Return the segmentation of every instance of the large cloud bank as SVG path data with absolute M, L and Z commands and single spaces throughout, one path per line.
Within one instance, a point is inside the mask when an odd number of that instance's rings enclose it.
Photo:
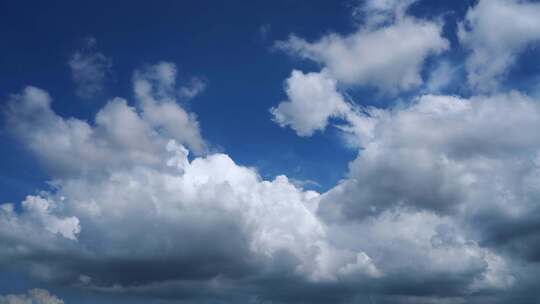
M 163 61 L 133 72 L 134 103 L 121 98 L 111 99 L 90 122 L 58 115 L 51 109 L 52 97 L 43 89 L 29 86 L 8 99 L 4 113 L 7 128 L 37 157 L 52 178 L 50 190 L 28 196 L 21 204 L 0 204 L 0 265 L 5 269 L 23 271 L 37 280 L 88 291 L 184 300 L 188 302 L 305 303 L 537 303 L 540 254 L 540 127 L 540 101 L 524 93 L 484 91 L 494 85 L 510 61 L 506 60 L 495 71 L 478 73 L 478 52 L 482 52 L 484 40 L 494 44 L 489 55 L 500 59 L 499 52 L 513 56 L 536 35 L 519 27 L 513 33 L 526 35 L 507 48 L 508 40 L 486 38 L 484 9 L 520 15 L 526 20 L 533 4 L 511 1 L 482 1 L 466 13 L 467 27 L 460 27 L 460 38 L 471 51 L 466 63 L 472 88 L 480 79 L 489 78 L 479 93 L 467 98 L 426 93 L 387 108 L 363 107 L 349 100 L 342 91 L 351 86 L 372 86 L 390 95 L 422 86 L 421 68 L 428 56 L 435 56 L 450 47 L 438 22 L 418 20 L 405 14 L 412 1 L 367 1 L 358 13 L 371 15 L 357 32 L 345 37 L 332 33 L 312 43 L 294 36 L 277 47 L 321 64 L 320 72 L 293 71 L 284 88 L 288 99 L 271 108 L 274 121 L 282 127 L 290 127 L 300 136 L 310 136 L 334 123 L 359 151 L 343 181 L 325 193 L 306 191 L 282 176 L 266 181 L 252 168 L 239 165 L 225 153 L 210 153 L 195 116 L 177 103 L 183 91 L 176 82 L 176 66 Z M 29 295 L 0 296 L 0 303 L 64 303 L 42 290 L 32 290 Z

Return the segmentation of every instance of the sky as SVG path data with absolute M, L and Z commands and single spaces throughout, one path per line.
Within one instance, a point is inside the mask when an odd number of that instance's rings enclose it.
M 62 2 L 0 1 L 0 304 L 173 303 L 540 303 L 540 147 L 540 2 L 523 0 L 435 1 L 421 0 L 258 1 Z

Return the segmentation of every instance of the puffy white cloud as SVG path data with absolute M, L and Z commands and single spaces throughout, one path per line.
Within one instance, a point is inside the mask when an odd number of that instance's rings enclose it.
M 62 117 L 51 109 L 51 97 L 44 90 L 30 86 L 7 100 L 4 116 L 8 129 L 39 159 L 51 177 L 50 190 L 27 196 L 20 205 L 0 203 L 0 266 L 8 271 L 27 272 L 31 277 L 85 290 L 156 297 L 180 298 L 195 302 L 286 302 L 469 303 L 518 302 L 506 296 L 537 289 L 538 262 L 540 258 L 540 140 L 535 131 L 540 129 L 540 107 L 537 100 L 517 92 L 465 98 L 440 95 L 423 95 L 385 109 L 358 106 L 346 98 L 343 89 L 352 86 L 369 86 L 390 94 L 424 85 L 421 72 L 425 59 L 449 49 L 440 23 L 415 19 L 405 14 L 414 1 L 367 0 L 354 12 L 363 20 L 357 31 L 348 35 L 328 34 L 313 43 L 294 36 L 276 46 L 322 65 L 320 72 L 305 73 L 294 69 L 285 83 L 286 99 L 270 110 L 278 125 L 291 127 L 299 136 L 309 136 L 336 121 L 350 145 L 360 149 L 345 178 L 325 193 L 303 190 L 300 182 L 281 176 L 265 181 L 254 168 L 239 165 L 225 153 L 209 153 L 195 116 L 176 102 L 194 97 L 204 90 L 206 82 L 194 77 L 188 84 L 178 85 L 176 65 L 165 61 L 138 69 L 133 76 L 135 103 L 117 97 L 107 102 L 92 121 Z M 494 88 L 520 52 L 539 39 L 539 4 L 520 1 L 480 0 L 459 26 L 459 41 L 471 51 L 466 64 L 471 86 L 485 90 Z M 99 93 L 111 63 L 100 52 L 76 53 L 69 61 L 82 98 Z M 451 82 L 454 69 L 445 61 L 435 67 L 422 89 L 437 93 Z M 32 290 L 26 295 L 0 296 L 0 304 L 28 303 L 59 304 L 64 302 L 43 290 Z M 536 303 L 539 297 L 533 294 L 526 299 Z
M 330 118 L 338 118 L 342 117 L 350 110 L 348 105 L 344 100 L 342 96 L 337 90 L 337 85 L 335 80 L 331 78 L 325 73 L 309 73 L 305 74 L 300 71 L 294 70 L 286 81 L 285 89 L 289 100 L 282 102 L 276 107 L 271 109 L 274 119 L 280 126 L 284 127 L 288 125 L 300 136 L 309 136 L 318 130 L 324 130 Z
M 327 234 L 336 247 L 345 246 L 351 250 L 361 250 L 370 257 L 379 272 L 384 274 L 379 280 L 382 294 L 414 295 L 419 293 L 444 295 L 439 300 L 450 300 L 457 297 L 467 301 L 488 290 L 497 294 L 501 291 L 519 290 L 520 284 L 533 285 L 526 269 L 540 259 L 540 247 L 530 245 L 538 241 L 537 233 L 540 223 L 535 216 L 540 210 L 536 202 L 540 196 L 538 158 L 540 154 L 540 141 L 533 130 L 540 129 L 540 107 L 537 100 L 516 91 L 503 94 L 467 98 L 440 95 L 425 95 L 415 98 L 411 104 L 400 104 L 387 109 L 371 107 L 356 112 L 350 104 L 348 113 L 342 116 L 347 123 L 343 128 L 361 149 L 357 157 L 350 165 L 348 176 L 336 186 L 321 196 L 317 215 L 329 226 Z M 408 296 L 389 301 L 407 303 Z M 428 301 L 429 297 L 414 298 L 419 301 Z M 433 282 L 428 286 L 421 282 Z
M 0 295 L 0 304 L 64 304 L 64 301 L 55 296 L 51 294 L 46 290 L 39 289 L 33 289 L 29 290 L 27 294 L 11 294 L 3 296 Z
M 507 70 L 515 61 L 517 56 L 529 45 L 540 40 L 540 4 L 532 2 L 508 0 L 480 0 L 476 6 L 469 9 L 464 21 L 459 24 L 458 35 L 461 43 L 471 52 L 466 62 L 469 84 L 475 88 L 484 91 L 496 89 L 499 83 L 504 77 Z
M 253 169 L 236 165 L 226 154 L 215 154 L 189 162 L 185 149 L 172 142 L 167 146 L 172 158 L 167 163 L 176 166 L 181 163 L 180 170 L 159 170 L 133 163 L 133 168 L 113 171 L 109 177 L 97 180 L 81 176 L 64 180 L 57 185 L 58 191 L 47 194 L 48 198 L 30 197 L 23 203 L 24 209 L 20 215 L 11 211 L 6 213 L 0 224 L 11 225 L 25 219 L 38 219 L 49 232 L 65 234 L 66 238 L 75 240 L 72 234 L 79 233 L 74 250 L 69 257 L 79 262 L 74 265 L 51 264 L 48 260 L 41 266 L 47 269 L 52 279 L 67 279 L 77 283 L 81 276 L 89 278 L 88 282 L 100 287 L 144 285 L 148 283 L 180 279 L 187 275 L 209 279 L 215 276 L 246 276 L 253 272 L 273 272 L 272 266 L 310 280 L 335 280 L 342 269 L 367 276 L 378 275 L 377 268 L 364 253 L 335 248 L 326 240 L 324 227 L 311 210 L 315 210 L 319 193 L 298 189 L 282 175 L 271 181 L 262 181 Z M 55 208 L 54 212 L 65 216 L 49 214 L 49 202 L 62 199 L 62 208 Z M 26 242 L 26 236 L 21 233 L 16 244 Z M 57 242 L 61 252 L 70 248 Z M 164 273 L 146 274 L 148 268 Z M 27 248 L 39 252 L 43 245 Z M 186 265 L 191 265 L 189 274 L 184 273 Z M 92 256 L 91 261 L 86 261 L 88 255 Z M 7 230 L 16 231 L 12 226 Z
M 441 53 L 449 47 L 448 41 L 442 37 L 441 25 L 433 22 L 417 20 L 410 17 L 399 17 L 396 22 L 382 27 L 360 27 L 357 32 L 345 36 L 333 33 L 329 34 L 314 42 L 310 42 L 293 35 L 286 41 L 276 42 L 277 47 L 300 57 L 312 60 L 322 65 L 326 73 L 340 82 L 347 85 L 358 85 L 375 87 L 383 92 L 393 94 L 400 91 L 415 88 L 423 83 L 420 72 L 424 61 L 428 56 Z
M 357 157 L 350 165 L 348 176 L 336 186 L 321 196 L 317 214 L 328 226 L 328 236 L 337 247 L 343 246 L 366 253 L 384 276 L 380 278 L 381 294 L 391 294 L 398 291 L 401 295 L 423 293 L 444 294 L 467 299 L 484 291 L 511 290 L 522 284 L 533 284 L 521 264 L 530 265 L 540 259 L 540 247 L 530 245 L 538 241 L 537 233 L 540 223 L 535 216 L 540 210 L 536 202 L 540 196 L 538 157 L 540 153 L 540 140 L 534 131 L 540 128 L 540 107 L 537 100 L 517 92 L 503 94 L 467 98 L 440 95 L 425 95 L 415 98 L 411 104 L 400 104 L 387 109 L 365 108 L 361 111 L 350 111 L 342 117 L 349 123 L 343 128 L 361 149 Z M 394 298 L 391 302 L 407 302 L 408 297 Z M 420 282 L 433 282 L 428 286 Z M 421 296 L 417 301 L 429 299 Z M 443 295 L 442 300 L 452 298 Z M 508 227 L 517 228 L 509 232 Z
M 52 190 L 26 199 L 20 212 L 7 203 L 0 206 L 0 237 L 5 245 L 0 251 L 0 262 L 14 261 L 18 268 L 38 278 L 97 291 L 142 294 L 161 294 L 172 288 L 181 294 L 195 286 L 209 297 L 229 297 L 244 285 L 272 300 L 276 298 L 269 290 L 292 284 L 307 284 L 309 291 L 328 284 L 348 290 L 337 301 L 364 292 L 366 288 L 375 288 L 377 294 L 391 294 L 400 289 L 402 294 L 439 294 L 438 288 L 444 285 L 450 295 L 474 294 L 511 288 L 515 279 L 505 258 L 479 242 L 466 224 L 469 217 L 457 216 L 462 205 L 478 208 L 471 216 L 494 206 L 491 200 L 466 200 L 468 193 L 485 195 L 474 189 L 494 180 L 478 181 L 482 174 L 501 175 L 499 171 L 482 172 L 482 164 L 471 161 L 478 152 L 490 160 L 513 155 L 513 146 L 521 144 L 523 156 L 535 138 L 528 135 L 518 136 L 521 129 L 536 127 L 537 120 L 536 105 L 527 97 L 516 94 L 468 100 L 442 96 L 424 96 L 409 107 L 385 111 L 373 109 L 363 114 L 349 111 L 348 115 L 370 120 L 368 134 L 360 134 L 363 150 L 351 165 L 350 177 L 324 195 L 298 188 L 284 176 L 264 181 L 254 169 L 238 165 L 226 153 L 188 159 L 189 150 L 163 133 L 150 132 L 151 126 L 122 100 L 111 101 L 97 114 L 95 127 L 88 126 L 96 141 L 106 144 L 112 155 L 141 149 L 132 134 L 124 134 L 120 122 L 151 139 L 147 144 L 157 151 L 158 163 L 141 161 L 141 157 L 126 158 L 122 165 L 112 166 L 96 175 L 82 172 L 59 176 Z M 25 119 L 23 113 L 37 104 L 48 119 L 43 121 L 44 129 L 70 134 L 83 122 L 73 119 L 65 120 L 50 110 L 46 93 L 36 88 L 22 94 L 36 97 L 12 99 L 8 113 L 16 113 L 11 119 Z M 510 139 L 489 138 L 483 132 L 501 132 L 492 124 L 499 119 L 491 115 L 503 109 L 508 120 Z M 474 126 L 471 136 L 476 141 L 478 132 L 486 142 L 473 142 L 470 150 L 466 138 L 468 125 Z M 424 281 L 435 282 L 426 288 L 417 287 Z M 494 151 L 481 150 L 490 142 Z M 34 150 L 38 157 L 47 157 L 38 150 Z M 33 141 L 22 141 L 31 147 Z M 80 162 L 93 162 L 83 157 Z M 353 285 L 366 286 L 349 289 Z
M 429 55 L 438 54 L 447 49 L 449 45 L 448 41 L 442 37 L 442 26 L 436 22 L 423 21 L 407 16 L 404 12 L 416 1 L 386 1 L 365 1 L 354 10 L 353 14 L 363 18 L 364 22 L 355 33 L 345 36 L 333 33 L 323 37 L 318 41 L 312 43 L 293 35 L 286 41 L 276 41 L 276 47 L 302 57 L 319 63 L 324 67 L 320 72 L 304 73 L 294 69 L 286 82 L 285 89 L 288 99 L 270 109 L 274 119 L 281 127 L 290 126 L 299 136 L 310 136 L 317 130 L 324 130 L 331 119 L 340 119 L 346 123 L 336 126 L 344 131 L 347 144 L 357 148 L 370 132 L 373 123 L 369 117 L 363 114 L 363 108 L 345 100 L 344 95 L 339 91 L 338 86 L 362 85 L 373 86 L 386 93 L 394 94 L 400 91 L 414 88 L 422 84 L 421 69 L 425 60 Z M 431 90 L 438 90 L 449 82 L 449 67 L 443 65 L 431 76 L 427 87 Z
M 142 108 L 144 119 L 150 123 L 153 127 L 162 129 L 167 135 L 184 143 L 195 152 L 199 154 L 205 152 L 206 146 L 201 136 L 199 126 L 195 114 L 187 112 L 176 103 L 176 67 L 173 63 L 167 62 L 161 62 L 153 66 L 149 66 L 141 70 L 135 72 L 134 79 L 134 88 L 136 97 Z M 193 91 L 190 97 L 195 96 Z
M 52 111 L 50 105 L 51 99 L 47 92 L 35 87 L 26 87 L 21 94 L 11 95 L 5 115 L 8 126 L 21 142 L 34 152 L 55 178 L 82 173 L 93 175 L 112 169 L 129 166 L 134 164 L 162 166 L 163 153 L 162 149 L 170 137 L 186 145 L 197 153 L 205 153 L 206 145 L 201 135 L 195 115 L 184 110 L 176 101 L 175 84 L 176 70 L 174 64 L 162 63 L 155 66 L 148 67 L 148 71 L 135 73 L 134 84 L 138 102 L 135 107 L 129 106 L 126 100 L 119 98 L 112 99 L 97 114 L 93 124 L 74 118 L 65 119 Z
M 28 196 L 25 201 L 22 202 L 22 206 L 24 214 L 29 222 L 40 224 L 48 231 L 54 234 L 59 234 L 68 239 L 75 240 L 77 235 L 80 231 L 79 220 L 75 217 L 59 218 L 50 214 L 50 210 L 56 206 L 50 201 L 37 196 Z
M 134 77 L 136 107 L 119 98 L 109 101 L 90 123 L 75 118 L 65 119 L 52 111 L 48 93 L 29 86 L 21 94 L 13 95 L 7 104 L 5 116 L 15 135 L 49 168 L 54 188 L 26 199 L 17 211 L 12 204 L 0 204 L 0 266 L 27 272 L 37 278 L 95 291 L 178 297 L 198 297 L 232 299 L 239 294 L 256 294 L 260 300 L 285 301 L 300 292 L 316 300 L 320 290 L 335 295 L 330 301 L 341 302 L 369 294 L 380 300 L 394 295 L 393 302 L 406 302 L 413 296 L 427 302 L 432 296 L 446 300 L 511 290 L 524 279 L 515 257 L 526 263 L 537 260 L 540 247 L 534 245 L 538 219 L 540 139 L 531 131 L 540 128 L 540 107 L 536 101 L 518 92 L 465 99 L 453 96 L 425 95 L 388 109 L 355 107 L 340 95 L 335 81 L 324 72 L 305 74 L 295 70 L 287 82 L 288 99 L 272 110 L 278 123 L 291 126 L 300 136 L 324 129 L 330 118 L 342 119 L 343 128 L 361 149 L 346 178 L 326 193 L 306 191 L 284 176 L 264 181 L 254 169 L 237 164 L 226 154 L 218 153 L 187 157 L 197 142 L 198 126 L 195 119 L 176 104 L 176 70 L 173 64 L 163 63 L 139 70 Z M 509 223 L 522 229 L 506 232 Z M 192 130 L 175 131 L 180 126 Z
M 536 242 L 539 222 L 535 216 L 540 210 L 536 202 L 540 194 L 537 159 L 540 152 L 540 141 L 533 130 L 540 128 L 540 107 L 537 101 L 516 92 L 485 97 L 481 96 L 465 99 L 456 97 L 427 95 L 419 97 L 410 105 L 401 105 L 386 110 L 371 109 L 357 119 L 369 119 L 373 126 L 360 142 L 362 148 L 357 158 L 351 163 L 348 176 L 338 185 L 322 195 L 317 213 L 331 228 L 328 236 L 335 241 L 339 240 L 353 248 L 360 248 L 370 256 L 386 278 L 402 277 L 413 271 L 415 276 L 404 280 L 411 285 L 400 283 L 393 287 L 411 294 L 419 290 L 425 291 L 445 286 L 447 293 L 455 296 L 465 292 L 469 296 L 481 290 L 510 290 L 528 282 L 519 265 L 523 263 L 529 267 L 539 259 L 540 247 L 530 245 Z M 418 289 L 423 277 L 434 284 Z M 381 285 L 392 289 L 394 284 L 390 281 Z M 452 271 L 460 273 L 459 277 L 451 275 Z
M 337 87 L 337 82 L 325 72 L 315 73 L 304 73 L 300 71 L 293 70 L 290 77 L 286 81 L 285 89 L 289 100 L 279 103 L 278 106 L 270 109 L 274 119 L 281 127 L 289 126 L 300 136 L 311 136 L 317 130 L 324 130 L 329 123 L 331 119 L 337 119 L 342 122 L 335 125 L 346 134 L 346 139 L 351 146 L 356 148 L 360 145 L 359 142 L 369 135 L 373 123 L 370 118 L 362 114 L 364 109 L 347 101 Z
M 372 109 L 358 120 L 369 119 L 372 127 L 361 142 L 362 150 L 355 161 L 350 164 L 350 177 L 327 193 L 323 200 L 340 202 L 336 205 L 328 204 L 321 205 L 330 217 L 340 214 L 346 217 L 363 217 L 381 213 L 390 208 L 401 207 L 429 210 L 442 214 L 455 213 L 465 203 L 469 202 L 472 209 L 487 204 L 507 209 L 503 196 L 496 200 L 493 185 L 500 185 L 502 192 L 518 194 L 522 190 L 515 180 L 521 180 L 534 173 L 532 160 L 540 148 L 540 141 L 532 130 L 540 128 L 540 108 L 536 101 L 516 92 L 489 97 L 475 97 L 468 100 L 455 97 L 427 95 L 417 98 L 412 105 L 388 110 Z M 513 205 L 513 212 L 520 210 L 517 205 Z M 521 204 L 531 204 L 526 200 L 522 200 Z
M 35 277 L 93 289 L 142 288 L 170 282 L 189 280 L 205 281 L 222 277 L 226 280 L 254 277 L 291 276 L 310 282 L 336 281 L 350 276 L 379 277 L 383 275 L 364 251 L 335 247 L 326 236 L 326 226 L 315 216 L 320 194 L 298 188 L 283 175 L 271 181 L 262 180 L 254 169 L 237 165 L 227 154 L 213 154 L 188 160 L 189 150 L 174 139 L 175 132 L 160 132 L 161 127 L 175 128 L 186 122 L 170 118 L 163 127 L 159 113 L 148 113 L 163 105 L 183 112 L 170 98 L 169 92 L 174 89 L 174 66 L 161 64 L 135 75 L 135 87 L 139 110 L 128 106 L 125 100 L 116 97 L 97 113 L 94 126 L 76 118 L 65 119 L 51 111 L 49 94 L 31 86 L 9 100 L 6 114 L 15 134 L 49 169 L 55 188 L 38 196 L 30 196 L 22 203 L 23 209 L 16 212 L 11 204 L 3 204 L 0 219 L 0 239 L 9 240 L 0 252 L 0 261 L 14 260 Z M 41 127 L 35 132 L 29 132 L 36 124 Z
M 101 53 L 95 50 L 96 39 L 91 37 L 86 40 L 84 48 L 74 53 L 71 57 L 68 63 L 71 70 L 72 77 L 76 87 L 76 95 L 82 98 L 91 98 L 99 94 L 103 91 L 105 83 L 111 72 L 112 64 L 112 60 Z

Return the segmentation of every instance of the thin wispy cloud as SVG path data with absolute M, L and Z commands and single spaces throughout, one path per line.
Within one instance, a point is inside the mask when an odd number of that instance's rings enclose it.
M 85 38 L 83 47 L 75 52 L 70 58 L 68 62 L 75 87 L 75 94 L 79 97 L 85 99 L 89 99 L 97 96 L 103 92 L 105 85 L 111 74 L 112 63 L 112 59 L 108 58 L 102 53 L 97 51 L 97 41 L 94 37 Z

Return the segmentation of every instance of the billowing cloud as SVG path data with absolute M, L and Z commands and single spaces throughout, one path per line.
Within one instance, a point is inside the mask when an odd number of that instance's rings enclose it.
M 496 89 L 508 70 L 515 61 L 517 56 L 533 43 L 540 41 L 540 4 L 532 2 L 509 0 L 480 0 L 477 5 L 469 9 L 464 21 L 459 24 L 458 36 L 461 43 L 470 50 L 470 54 L 466 61 L 466 66 L 468 73 L 468 81 L 471 86 L 482 91 L 487 91 Z
M 424 266 L 432 270 L 444 265 L 456 269 L 474 269 L 478 267 L 487 267 L 481 276 L 471 273 L 476 278 L 467 288 L 459 283 L 454 295 L 480 287 L 511 288 L 519 276 L 525 278 L 526 269 L 511 275 L 510 269 L 517 271 L 524 260 L 534 268 L 540 248 L 533 245 L 540 222 L 535 216 L 540 210 L 536 201 L 540 194 L 538 158 L 540 154 L 540 141 L 533 131 L 540 127 L 540 108 L 537 101 L 516 92 L 488 97 L 482 96 L 465 99 L 455 97 L 426 95 L 418 98 L 409 106 L 385 110 L 373 109 L 366 114 L 373 126 L 356 160 L 351 163 L 348 177 L 334 188 L 322 195 L 317 214 L 332 226 L 341 227 L 346 223 L 352 228 L 347 243 L 361 243 L 361 248 L 377 262 L 377 257 L 384 257 L 386 267 L 391 267 L 393 254 L 408 255 L 408 242 L 420 247 L 422 233 L 428 233 L 431 244 L 424 249 L 412 249 L 413 255 L 403 259 L 410 263 L 419 257 L 417 269 Z M 434 252 L 443 247 L 448 253 L 460 248 L 459 261 L 445 260 L 445 254 Z M 431 264 L 429 254 L 443 264 Z M 433 285 L 449 287 L 456 282 L 441 283 Z M 389 239 L 380 236 L 378 229 L 387 232 Z M 388 244 L 397 244 L 394 250 L 386 252 Z M 419 283 L 412 278 L 411 289 L 417 288 Z M 419 279 L 424 275 L 416 269 L 415 278 Z M 337 228 L 341 238 L 348 233 Z M 439 274 L 430 281 L 447 277 Z M 385 274 L 391 273 L 384 267 L 379 267 Z M 404 284 L 399 284 L 399 288 L 406 288 Z M 517 228 L 510 232 L 507 227 Z M 518 259 L 515 265 L 508 264 Z M 532 283 L 526 280 L 520 284 Z M 384 244 L 371 247 L 379 242 Z
M 76 87 L 75 93 L 79 97 L 87 99 L 94 97 L 103 92 L 106 80 L 110 76 L 112 65 L 112 60 L 104 55 L 103 53 L 96 51 L 96 39 L 92 37 L 86 39 L 84 48 L 74 53 L 69 60 L 68 64 L 71 70 L 72 77 Z
M 324 130 L 330 118 L 336 118 L 343 117 L 349 110 L 349 106 L 344 100 L 341 94 L 337 90 L 335 79 L 330 78 L 324 73 L 311 73 L 305 74 L 300 71 L 294 70 L 286 81 L 285 89 L 289 100 L 281 103 L 276 107 L 271 109 L 275 121 L 283 127 L 290 125 L 290 126 L 299 136 L 309 136 L 318 130 Z
M 3 204 L 0 210 L 0 238 L 4 245 L 0 251 L 0 262 L 5 269 L 24 271 L 36 279 L 98 292 L 192 299 L 247 300 L 247 294 L 256 295 L 257 301 L 300 302 L 305 300 L 343 302 L 364 299 L 366 293 L 375 299 L 406 303 L 410 297 L 430 298 L 477 297 L 512 290 L 520 277 L 507 254 L 533 261 L 534 249 L 525 257 L 512 249 L 528 240 L 527 234 L 517 232 L 503 241 L 493 234 L 510 220 L 527 222 L 537 209 L 534 205 L 536 168 L 525 161 L 537 153 L 538 139 L 522 130 L 535 129 L 540 122 L 540 112 L 536 103 L 526 96 L 515 93 L 491 97 L 461 98 L 429 95 L 418 98 L 412 105 L 387 110 L 368 108 L 361 113 L 347 107 L 351 105 L 336 99 L 349 112 L 342 118 L 352 125 L 367 119 L 366 128 L 352 132 L 362 149 L 344 181 L 326 193 L 302 190 L 284 176 L 264 181 L 255 169 L 238 165 L 226 154 L 210 154 L 192 158 L 175 133 L 160 132 L 164 125 L 145 116 L 146 107 L 169 103 L 169 91 L 174 89 L 174 70 L 171 65 L 163 64 L 139 70 L 134 79 L 138 108 L 130 108 L 123 99 L 112 99 L 97 113 L 94 126 L 74 118 L 65 119 L 51 111 L 49 94 L 31 86 L 9 100 L 6 114 L 15 134 L 45 164 L 54 181 L 54 188 L 26 199 L 19 211 L 11 204 Z M 64 165 L 70 174 L 55 169 L 62 161 L 51 156 L 50 148 L 35 149 L 57 141 L 55 154 L 79 155 L 78 165 L 88 170 L 73 170 L 77 166 L 68 161 Z M 44 134 L 25 132 L 29 117 L 38 122 L 47 138 L 58 139 L 49 142 L 36 139 Z M 295 77 L 335 89 L 322 75 L 296 73 Z M 89 156 L 72 148 L 72 142 L 88 151 L 96 151 L 114 157 L 107 160 Z M 479 218 L 497 214 L 490 223 L 474 224 Z M 530 198 L 513 201 L 510 209 L 508 200 L 523 195 Z M 323 290 L 333 296 L 321 299 L 318 292 Z M 501 124 L 497 114 L 504 115 L 507 124 Z M 97 161 L 108 165 L 94 168 Z
M 108 102 L 96 115 L 93 125 L 83 120 L 62 118 L 51 110 L 51 98 L 48 93 L 38 88 L 29 86 L 19 94 L 12 95 L 4 116 L 8 126 L 18 139 L 34 152 L 55 177 L 84 173 L 92 175 L 111 169 L 129 166 L 135 163 L 160 166 L 163 154 L 159 147 L 164 147 L 168 141 L 163 138 L 171 138 L 186 145 L 199 154 L 206 150 L 206 144 L 202 138 L 195 115 L 186 111 L 176 103 L 176 70 L 174 65 L 169 63 L 161 63 L 146 70 L 137 72 L 134 81 L 137 100 L 135 107 L 129 105 L 125 99 L 115 98 Z
M 178 140 L 183 143 L 198 154 L 205 152 L 207 147 L 202 139 L 195 114 L 187 112 L 176 103 L 177 98 L 176 79 L 176 67 L 173 63 L 167 62 L 161 62 L 155 65 L 146 67 L 144 69 L 136 71 L 134 77 L 134 86 L 135 96 L 141 107 L 143 112 L 143 117 L 152 127 L 161 129 L 165 135 Z M 196 89 L 191 88 L 190 96 L 184 97 L 193 97 L 203 89 L 200 84 Z
M 333 118 L 339 121 L 334 125 L 344 132 L 347 143 L 354 148 L 359 147 L 364 138 L 368 136 L 373 124 L 370 118 L 362 114 L 365 109 L 345 100 L 344 95 L 337 89 L 337 81 L 332 78 L 325 72 L 315 73 L 304 73 L 297 70 L 293 70 L 290 77 L 286 80 L 285 89 L 288 99 L 278 104 L 278 106 L 269 109 L 273 116 L 274 121 L 282 127 L 290 127 L 300 136 L 311 136 L 316 131 L 323 131 Z
M 310 284 L 383 277 L 382 273 L 364 251 L 334 246 L 326 235 L 326 226 L 315 216 L 320 193 L 299 189 L 283 175 L 270 181 L 262 180 L 254 169 L 237 165 L 227 154 L 209 154 L 203 157 L 188 158 L 189 151 L 181 143 L 191 144 L 191 135 L 198 131 L 198 125 L 189 120 L 184 124 L 183 110 L 169 97 L 175 86 L 175 70 L 172 64 L 162 63 L 136 72 L 134 78 L 137 108 L 130 107 L 125 100 L 118 98 L 111 100 L 97 114 L 93 125 L 75 118 L 66 119 L 54 113 L 50 107 L 51 97 L 41 89 L 30 87 L 11 97 L 7 109 L 8 124 L 21 141 L 42 162 L 53 180 L 53 188 L 36 196 L 29 196 L 22 204 L 22 210 L 16 211 L 13 204 L 3 204 L 0 215 L 0 238 L 5 245 L 0 252 L 0 262 L 8 269 L 26 270 L 34 278 L 98 291 L 155 293 L 162 285 L 194 282 L 218 298 L 220 290 L 211 291 L 213 284 L 233 284 L 229 289 L 236 290 L 242 282 L 258 286 L 257 281 L 278 278 Z M 29 132 L 32 123 L 40 124 L 39 132 Z
M 538 175 L 538 160 L 540 153 L 540 141 L 532 130 L 540 129 L 540 106 L 533 98 L 517 92 L 468 98 L 440 95 L 421 95 L 408 104 L 401 104 L 385 109 L 370 107 L 359 108 L 350 102 L 346 102 L 336 88 L 336 82 L 329 78 L 327 89 L 332 95 L 312 88 L 308 91 L 316 96 L 334 96 L 330 98 L 295 98 L 290 83 L 286 90 L 290 101 L 280 103 L 278 109 L 288 103 L 298 108 L 297 115 L 286 116 L 288 124 L 301 136 L 313 134 L 299 131 L 299 125 L 306 119 L 299 113 L 308 113 L 310 108 L 322 108 L 319 128 L 311 127 L 311 131 L 324 129 L 330 118 L 340 118 L 343 122 L 340 127 L 361 150 L 350 166 L 348 176 L 336 186 L 321 195 L 317 215 L 326 225 L 334 245 L 360 249 L 367 254 L 384 276 L 379 279 L 382 294 L 398 292 L 407 295 L 432 292 L 443 298 L 465 301 L 472 298 L 482 301 L 492 301 L 475 294 L 490 291 L 513 290 L 522 284 L 530 286 L 533 282 L 524 264 L 534 268 L 539 256 L 540 248 L 529 244 L 535 243 L 540 222 L 535 217 L 540 210 L 535 202 L 540 194 Z M 389 297 L 390 302 L 426 301 L 430 298 Z M 306 75 L 295 70 L 292 75 L 301 81 Z M 325 76 L 324 72 L 307 74 L 315 79 Z M 432 285 L 419 287 L 424 281 L 431 281 Z M 506 227 L 517 227 L 509 232 Z
M 450 47 L 448 41 L 442 37 L 440 24 L 433 22 L 417 20 L 410 17 L 399 17 L 396 22 L 380 27 L 360 27 L 357 32 L 345 36 L 333 33 L 329 34 L 314 42 L 309 42 L 292 34 L 288 40 L 277 42 L 277 47 L 290 53 L 316 62 L 322 65 L 325 72 L 333 78 L 346 85 L 357 85 L 374 87 L 383 92 L 393 94 L 403 90 L 409 90 L 422 84 L 421 69 L 423 63 L 428 56 L 438 54 Z
M 358 9 L 366 16 L 358 31 L 346 36 L 331 33 L 312 43 L 294 36 L 277 46 L 322 65 L 318 72 L 292 71 L 285 83 L 286 99 L 270 109 L 276 123 L 306 137 L 333 125 L 342 130 L 349 144 L 359 150 L 342 181 L 323 193 L 302 189 L 302 183 L 282 175 L 264 180 L 255 168 L 240 165 L 225 153 L 212 153 L 202 136 L 196 115 L 186 110 L 177 101 L 192 98 L 204 90 L 204 82 L 177 83 L 177 67 L 168 61 L 142 67 L 133 73 L 134 101 L 118 97 L 108 100 L 90 121 L 60 115 L 53 110 L 51 96 L 44 90 L 30 85 L 7 99 L 2 116 L 7 130 L 39 161 L 50 178 L 49 189 L 28 195 L 21 203 L 0 203 L 0 268 L 70 290 L 148 298 L 199 303 L 538 303 L 540 247 L 540 136 L 540 101 L 517 91 L 467 96 L 421 94 L 384 107 L 357 105 L 346 93 L 351 86 L 370 86 L 391 94 L 422 86 L 422 65 L 428 56 L 441 53 L 449 47 L 438 22 L 418 20 L 405 14 L 414 1 L 367 1 Z M 513 60 L 507 60 L 536 38 L 534 23 L 524 8 L 536 9 L 536 3 L 498 1 L 482 1 L 468 12 L 465 23 L 460 26 L 460 39 L 471 51 L 467 67 L 471 82 L 471 67 L 479 45 L 487 48 L 499 68 L 485 79 L 497 79 Z M 59 304 L 63 301 L 43 290 L 31 290 L 28 294 L 0 296 L 0 304 L 28 303 Z M 484 9 L 490 15 L 527 16 L 490 38 L 484 38 Z M 422 89 L 436 93 L 452 81 L 450 63 L 439 63 Z M 507 48 L 482 43 L 509 39 L 513 31 L 521 33 Z
M 540 146 L 540 140 L 530 131 L 540 127 L 540 108 L 534 100 L 517 92 L 490 97 L 475 97 L 468 100 L 455 97 L 427 95 L 418 98 L 410 107 L 387 110 L 373 109 L 366 115 L 373 127 L 362 144 L 363 150 L 350 166 L 350 178 L 326 194 L 323 201 L 340 201 L 338 205 L 328 204 L 323 208 L 333 215 L 341 214 L 347 217 L 360 218 L 381 213 L 390 208 L 410 208 L 418 210 L 429 210 L 439 214 L 451 214 L 459 211 L 470 200 L 480 200 L 469 203 L 477 208 L 482 203 L 490 204 L 493 212 L 496 202 L 503 210 L 508 203 L 504 201 L 495 200 L 492 186 L 500 184 L 500 192 L 520 194 L 522 185 L 513 181 L 523 181 L 535 175 L 534 160 Z M 514 212 L 519 209 L 513 204 Z
M 10 294 L 4 296 L 0 295 L 0 304 L 64 304 L 64 301 L 55 296 L 51 294 L 46 290 L 40 289 L 33 289 L 29 290 L 27 294 Z

